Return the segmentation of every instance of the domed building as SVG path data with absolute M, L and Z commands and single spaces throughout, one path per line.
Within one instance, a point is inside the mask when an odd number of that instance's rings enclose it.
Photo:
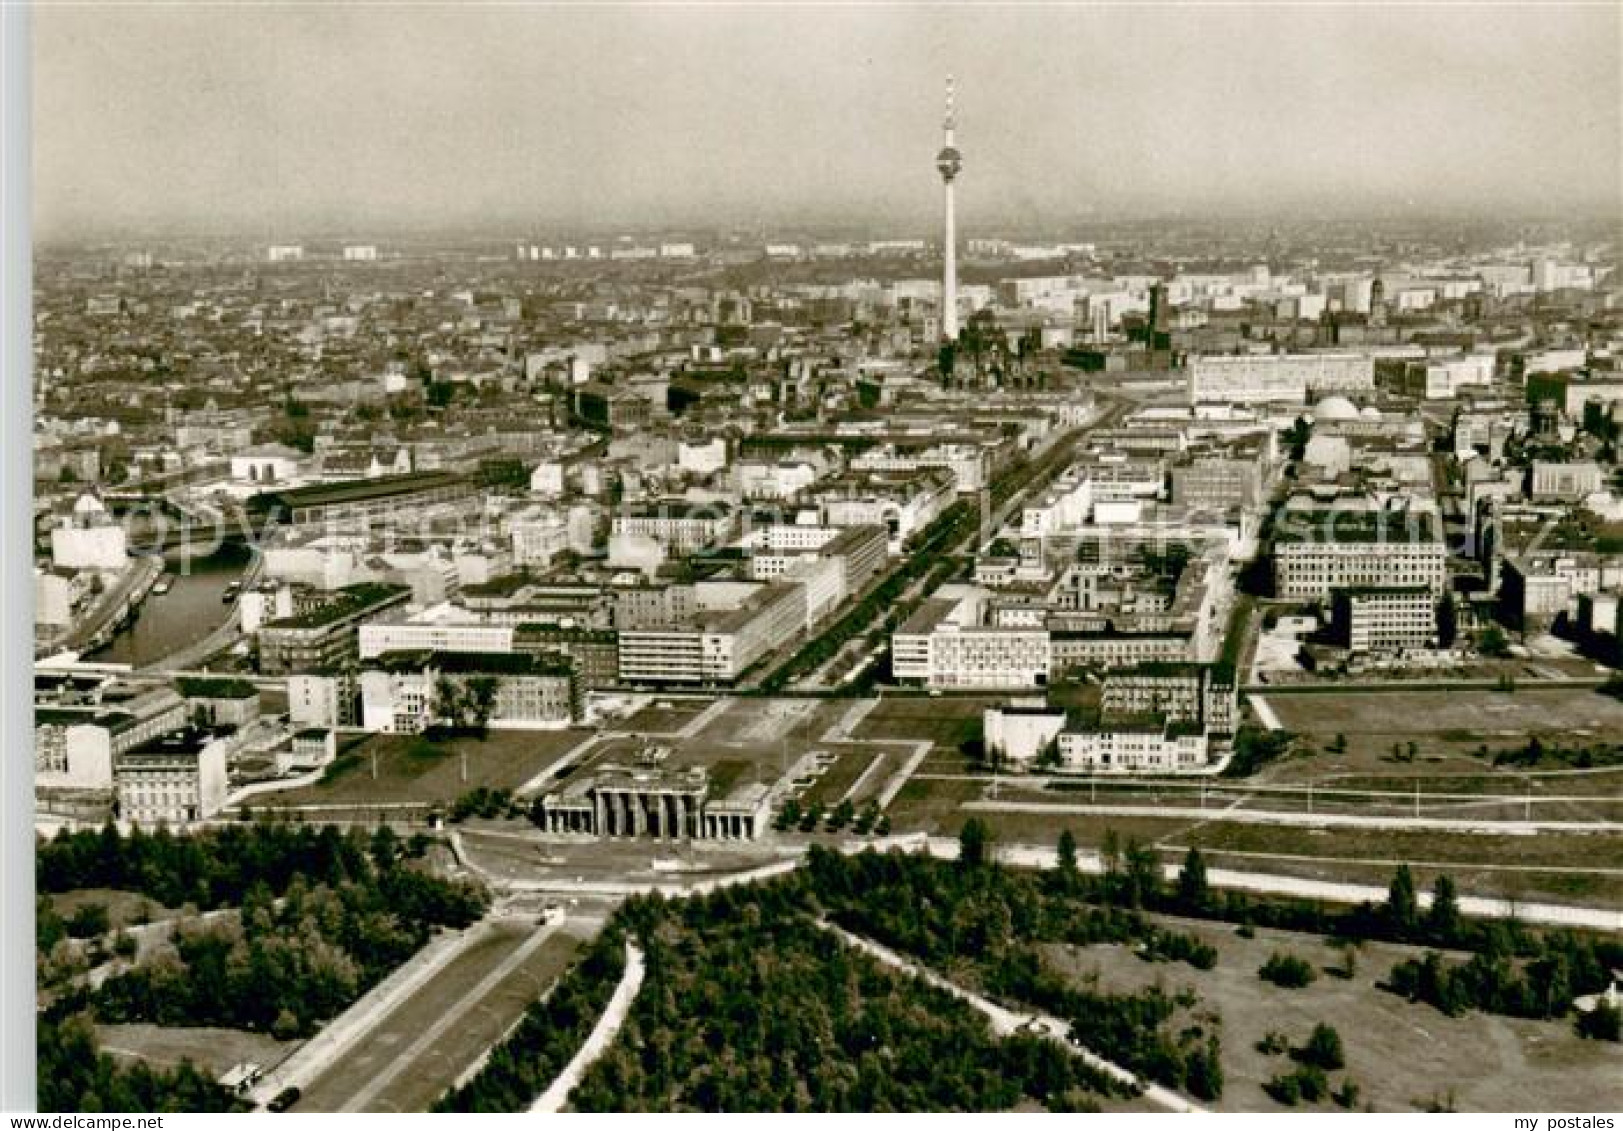
M 1313 409 L 1313 418 L 1316 423 L 1332 423 L 1358 420 L 1360 415 L 1358 408 L 1348 399 L 1339 395 L 1331 395 L 1318 402 Z

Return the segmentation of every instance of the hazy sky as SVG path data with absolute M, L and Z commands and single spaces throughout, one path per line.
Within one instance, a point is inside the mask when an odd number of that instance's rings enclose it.
M 318 228 L 482 223 L 521 231 L 579 224 L 775 222 L 934 218 L 943 76 L 957 74 L 964 171 L 958 192 L 964 225 L 1151 210 L 1383 209 L 1520 211 L 1623 203 L 1623 5 L 1468 7 L 1419 6 L 867 7 L 665 6 L 661 7 L 193 5 L 38 7 L 34 14 L 35 211 L 42 237 L 156 228 L 280 235 Z

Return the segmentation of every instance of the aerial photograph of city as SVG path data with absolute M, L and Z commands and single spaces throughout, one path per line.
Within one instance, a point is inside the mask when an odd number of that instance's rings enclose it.
M 36 4 L 31 13 L 31 463 L 32 718 L 14 753 L 31 757 L 34 1110 L 47 1113 L 1084 1112 L 1110 1120 L 1152 1113 L 1534 1113 L 1515 1129 L 1617 1128 L 1623 1082 L 1623 4 L 696 5 Z

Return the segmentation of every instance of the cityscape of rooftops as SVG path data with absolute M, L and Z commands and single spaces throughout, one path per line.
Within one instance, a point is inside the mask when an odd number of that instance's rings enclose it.
M 1134 7 L 43 7 L 34 13 L 33 539 L 38 1106 L 41 1112 L 1087 1111 L 1112 1120 L 1146 1112 L 1623 1111 L 1623 229 L 1623 12 L 1614 5 L 1183 5 Z

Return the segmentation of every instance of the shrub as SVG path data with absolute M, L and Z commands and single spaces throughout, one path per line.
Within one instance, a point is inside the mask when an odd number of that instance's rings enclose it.
M 1204 942 L 1193 935 L 1159 930 L 1146 941 L 1142 955 L 1150 961 L 1182 961 L 1200 970 L 1212 970 L 1219 960 L 1216 948 Z
M 1288 1038 L 1282 1032 L 1271 1030 L 1256 1044 L 1256 1050 L 1266 1055 L 1278 1055 L 1287 1052 L 1290 1046 Z
M 107 908 L 100 903 L 87 903 L 76 910 L 66 923 L 68 934 L 76 938 L 90 938 L 105 934 L 110 929 L 110 920 Z
M 1302 1100 L 1313 1103 L 1319 1102 L 1329 1094 L 1329 1084 L 1324 1071 L 1315 1065 L 1305 1065 L 1297 1069 L 1295 1074 L 1298 1092 Z
M 1311 965 L 1299 957 L 1275 952 L 1263 965 L 1259 970 L 1259 977 L 1283 988 L 1302 988 L 1316 980 L 1316 973 Z
M 1294 1073 L 1278 1075 L 1264 1085 L 1265 1092 L 1278 1103 L 1287 1106 L 1294 1106 L 1300 1101 L 1300 1091 L 1297 1078 Z
M 1187 1055 L 1185 1067 L 1185 1087 L 1195 1098 L 1210 1101 L 1221 1097 L 1224 1084 L 1224 1077 L 1221 1061 L 1219 1038 L 1214 1034 L 1209 1038 L 1205 1049 L 1196 1048 Z
M 1345 1060 L 1341 1039 L 1334 1028 L 1322 1022 L 1315 1026 L 1307 1042 L 1298 1053 L 1298 1059 L 1303 1063 L 1328 1071 L 1338 1070 L 1344 1066 Z

